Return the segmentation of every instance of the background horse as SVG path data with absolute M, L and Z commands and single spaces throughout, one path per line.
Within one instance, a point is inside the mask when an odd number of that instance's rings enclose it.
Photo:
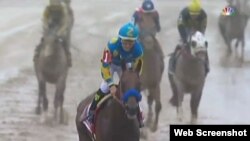
M 164 69 L 164 56 L 160 45 L 157 40 L 153 35 L 149 34 L 142 36 L 140 36 L 140 40 L 144 48 L 143 66 L 142 75 L 141 80 L 142 78 L 142 90 L 148 90 L 149 94 L 147 98 L 148 108 L 149 108 L 148 113 L 146 124 L 146 125 L 150 127 L 151 131 L 153 131 L 153 132 L 157 130 L 160 111 L 162 106 L 161 104 L 160 97 L 160 85 L 162 76 Z M 152 125 L 151 126 L 153 115 L 152 105 L 155 100 L 155 119 Z
M 59 107 L 60 113 L 60 123 L 64 123 L 64 111 L 63 109 L 64 93 L 66 85 L 66 81 L 68 70 L 67 62 L 66 57 L 65 50 L 60 40 L 59 41 L 55 34 L 55 30 L 50 30 L 49 33 L 44 33 L 43 40 L 41 44 L 39 45 L 43 46 L 40 52 L 38 59 L 34 63 L 34 64 L 36 75 L 38 82 L 39 91 L 38 100 L 36 111 L 37 115 L 41 113 L 41 103 L 43 103 L 43 109 L 46 113 L 48 110 L 48 100 L 46 94 L 46 84 L 47 82 L 55 85 L 56 86 L 56 90 L 54 100 L 54 109 L 55 107 L 54 115 L 55 119 L 57 119 L 58 109 Z
M 185 93 L 191 93 L 191 99 L 190 103 L 192 116 L 191 121 L 193 123 L 195 123 L 197 119 L 198 115 L 198 108 L 202 94 L 206 76 L 205 67 L 205 63 L 207 52 L 207 42 L 204 36 L 201 32 L 197 31 L 191 37 L 190 45 L 187 46 L 189 47 L 182 47 L 182 49 L 177 53 L 175 73 L 173 74 L 169 74 L 169 78 L 173 94 L 171 101 L 171 104 L 173 104 L 173 106 L 177 106 L 177 111 L 180 121 L 182 118 L 182 103 L 184 96 Z
M 117 95 L 118 99 L 110 98 L 100 107 L 98 115 L 95 116 L 95 133 L 97 141 L 139 141 L 140 136 L 138 119 L 137 118 L 139 102 L 141 98 L 140 91 L 140 79 L 139 74 L 141 66 L 141 62 L 135 70 L 126 70 L 123 64 L 123 71 L 117 91 Z M 92 136 L 91 135 L 87 128 L 83 123 L 84 118 L 82 116 L 84 109 L 89 105 L 93 98 L 94 94 L 85 99 L 78 105 L 76 119 L 75 121 L 79 137 L 79 141 L 91 141 Z M 136 94 L 127 92 L 131 90 L 135 90 L 139 93 Z M 125 96 L 127 98 L 127 100 L 124 100 Z M 124 99 L 121 101 L 120 99 Z
M 240 2 L 241 1 L 236 1 L 229 4 L 229 5 L 233 10 L 232 15 L 224 16 L 226 15 L 221 15 L 220 14 L 218 23 L 220 31 L 220 32 L 228 48 L 228 54 L 231 54 L 232 52 L 231 42 L 235 39 L 236 39 L 236 42 L 235 47 L 237 48 L 239 44 L 240 41 L 241 43 L 241 58 L 243 61 L 244 57 L 245 38 L 245 30 L 247 23 L 249 14 L 248 16 L 246 12 L 247 8 L 245 6 L 247 5 L 247 1 L 243 1 L 243 0 Z

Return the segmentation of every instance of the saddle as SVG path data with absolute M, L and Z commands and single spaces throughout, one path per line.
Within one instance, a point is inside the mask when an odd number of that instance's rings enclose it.
M 178 44 L 176 47 L 175 52 L 173 54 L 175 59 L 177 59 L 181 54 L 182 53 L 183 53 L 187 55 L 189 54 L 190 50 L 188 46 L 189 45 L 183 44 Z
M 179 56 L 183 53 L 186 55 L 190 54 L 188 52 L 187 46 L 183 44 L 177 44 L 175 49 L 173 53 L 172 53 L 167 56 L 170 56 L 169 65 L 168 73 L 171 75 L 173 75 L 175 73 L 176 61 Z
M 108 94 L 109 95 L 104 95 L 106 96 L 102 98 L 101 101 L 98 102 L 97 107 L 95 113 L 94 120 L 93 124 L 87 120 L 89 116 L 90 115 L 88 115 L 91 103 L 88 104 L 83 111 L 83 112 L 81 116 L 82 121 L 85 126 L 88 130 L 91 136 L 93 141 L 95 140 L 95 122 L 97 118 L 98 114 L 107 101 L 111 98 L 112 98 L 112 95 Z

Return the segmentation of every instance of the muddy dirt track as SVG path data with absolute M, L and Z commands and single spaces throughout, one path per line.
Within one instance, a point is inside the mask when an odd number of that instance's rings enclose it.
M 129 20 L 135 8 L 139 6 L 142 1 L 140 0 L 133 1 L 129 0 L 98 0 L 92 1 L 88 0 L 73 0 L 72 5 L 75 15 L 75 23 L 72 35 L 72 46 L 73 66 L 70 70 L 67 81 L 67 87 L 65 93 L 65 108 L 69 116 L 68 125 L 63 125 L 45 124 L 40 122 L 40 117 L 35 114 L 35 109 L 38 95 L 37 94 L 38 89 L 32 61 L 33 53 L 35 46 L 40 42 L 42 28 L 41 21 L 42 13 L 47 3 L 41 0 L 0 0 L 0 66 L 0 141 L 77 141 L 78 139 L 76 128 L 74 122 L 77 104 L 89 94 L 98 88 L 101 82 L 100 67 L 100 59 L 103 49 L 110 38 L 116 35 L 120 26 Z M 225 58 L 225 46 L 218 31 L 217 24 L 217 18 L 225 4 L 225 1 L 211 0 L 203 0 L 204 9 L 208 12 L 208 24 L 206 36 L 209 43 L 209 51 L 211 66 L 211 71 L 208 76 L 205 86 L 203 96 L 200 105 L 198 123 L 203 124 L 250 124 L 250 118 L 249 108 L 250 104 L 250 91 L 249 87 L 250 79 L 250 26 L 247 27 L 246 40 L 245 62 L 241 63 L 235 56 Z M 164 141 L 169 140 L 169 124 L 178 123 L 176 119 L 176 110 L 168 103 L 171 93 L 167 76 L 168 54 L 172 52 L 179 38 L 176 27 L 176 22 L 179 11 L 189 2 L 182 0 L 155 0 L 155 6 L 159 11 L 162 28 L 161 33 L 157 35 L 166 56 L 165 61 L 166 67 L 161 85 L 162 99 L 163 107 L 160 115 L 159 128 L 157 132 L 148 134 L 148 141 Z M 184 100 L 184 119 L 183 123 L 188 123 L 190 117 L 189 98 L 187 95 Z M 52 85 L 48 85 L 49 109 L 49 113 L 52 118 L 54 89 Z M 145 97 L 142 103 L 144 111 L 147 112 L 147 107 Z

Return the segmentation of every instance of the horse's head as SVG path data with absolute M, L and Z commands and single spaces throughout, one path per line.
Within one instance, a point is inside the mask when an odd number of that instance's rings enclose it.
M 62 40 L 59 39 L 54 30 L 49 30 L 43 34 L 43 43 L 45 52 L 45 56 L 51 56 L 57 52 L 57 49 L 62 41 Z
M 142 62 L 139 62 L 136 68 L 134 69 L 130 68 L 132 67 L 127 67 L 131 65 L 125 65 L 127 64 L 122 65 L 123 72 L 121 77 L 120 80 L 118 92 L 123 104 L 124 105 L 126 114 L 129 119 L 134 119 L 138 113 L 139 112 L 138 107 L 142 97 L 140 93 L 141 82 L 140 81 L 140 75 L 139 75 L 141 67 L 142 67 Z
M 140 36 L 140 40 L 143 46 L 146 50 L 151 50 L 155 49 L 155 37 L 154 36 L 150 34 L 145 34 L 147 35 Z
M 192 56 L 200 59 L 205 61 L 207 53 L 208 42 L 207 41 L 205 37 L 201 32 L 197 31 L 193 33 L 190 39 L 189 45 L 191 53 Z

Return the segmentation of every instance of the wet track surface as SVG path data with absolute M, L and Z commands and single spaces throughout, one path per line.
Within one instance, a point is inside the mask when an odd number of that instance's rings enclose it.
M 122 24 L 130 19 L 134 9 L 140 5 L 140 0 L 135 1 L 125 0 L 118 1 L 114 0 L 107 0 L 104 2 L 101 0 L 92 1 L 80 0 L 73 0 L 72 5 L 75 15 L 76 20 L 72 34 L 72 45 L 73 66 L 70 70 L 68 75 L 64 106 L 67 112 L 68 118 L 68 125 L 63 125 L 53 124 L 52 120 L 47 123 L 41 123 L 41 117 L 35 114 L 35 110 L 38 94 L 38 89 L 32 60 L 34 48 L 40 41 L 42 28 L 41 17 L 46 3 L 39 0 L 23 0 L 21 4 L 18 0 L 0 0 L 0 6 L 1 10 L 0 15 L 0 121 L 0 141 L 74 141 L 78 140 L 77 132 L 74 122 L 77 104 L 89 94 L 98 89 L 101 82 L 100 67 L 100 58 L 107 41 L 116 34 L 119 28 Z M 199 114 L 198 123 L 203 124 L 250 124 L 250 114 L 248 108 L 250 105 L 250 90 L 249 86 L 250 80 L 250 27 L 248 26 L 246 32 L 246 39 L 245 60 L 242 64 L 234 55 L 230 57 L 225 57 L 225 45 L 219 33 L 217 25 L 218 16 L 225 4 L 225 1 L 211 0 L 203 1 L 204 8 L 208 13 L 208 25 L 206 34 L 209 44 L 209 52 L 211 67 L 211 71 L 208 75 L 199 109 Z M 160 115 L 159 128 L 156 133 L 148 133 L 148 141 L 164 141 L 169 140 L 169 124 L 179 123 L 176 117 L 176 109 L 168 103 L 171 95 L 170 87 L 167 76 L 168 54 L 172 52 L 179 39 L 176 27 L 176 21 L 180 10 L 188 3 L 181 0 L 155 0 L 155 4 L 159 12 L 161 20 L 162 30 L 157 36 L 166 56 L 165 61 L 166 68 L 164 74 L 161 85 L 162 100 L 163 106 Z M 53 108 L 54 89 L 53 85 L 48 85 L 49 111 L 49 117 L 52 118 Z M 188 123 L 190 118 L 189 98 L 188 94 L 184 100 L 184 121 L 181 123 Z M 147 106 L 145 98 L 143 98 L 142 105 L 146 114 Z

